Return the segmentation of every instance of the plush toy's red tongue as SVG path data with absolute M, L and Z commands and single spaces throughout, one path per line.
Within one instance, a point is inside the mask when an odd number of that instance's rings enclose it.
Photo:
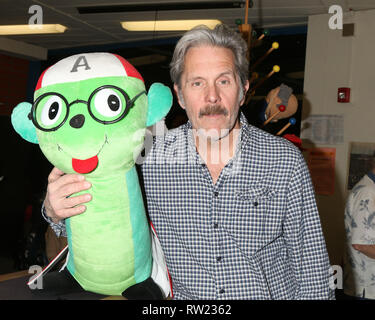
M 97 167 L 98 163 L 98 157 L 96 156 L 93 157 L 85 160 L 74 159 L 73 157 L 72 162 L 72 166 L 74 170 L 78 173 L 85 174 L 83 173 L 88 173 L 92 171 Z

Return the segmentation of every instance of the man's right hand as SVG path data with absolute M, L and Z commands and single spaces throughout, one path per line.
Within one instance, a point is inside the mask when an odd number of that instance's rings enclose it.
M 48 177 L 48 183 L 47 192 L 44 204 L 47 216 L 51 218 L 54 223 L 57 223 L 61 220 L 85 212 L 86 206 L 82 204 L 88 202 L 93 198 L 90 194 L 84 194 L 72 197 L 69 197 L 73 194 L 90 188 L 91 184 L 87 181 L 86 181 L 84 176 L 76 174 L 66 174 L 57 168 L 55 166 Z

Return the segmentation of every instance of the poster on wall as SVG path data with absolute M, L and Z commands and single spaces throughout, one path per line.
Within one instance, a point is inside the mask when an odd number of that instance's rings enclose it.
M 343 143 L 343 127 L 344 119 L 343 115 L 310 115 L 307 119 L 303 121 L 301 132 L 301 139 L 308 140 L 316 144 L 329 144 L 333 145 Z
M 307 163 L 310 173 L 316 194 L 325 195 L 334 195 L 335 173 L 335 162 L 336 148 L 307 148 Z
M 370 170 L 372 166 L 372 162 L 375 156 L 375 143 L 351 142 L 350 145 L 349 168 L 348 182 L 347 185 L 348 190 L 351 190 L 358 181 Z

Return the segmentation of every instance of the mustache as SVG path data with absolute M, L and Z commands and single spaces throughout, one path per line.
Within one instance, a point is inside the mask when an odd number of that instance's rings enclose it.
M 202 116 L 218 115 L 222 115 L 226 116 L 228 115 L 228 111 L 220 105 L 208 105 L 199 111 L 199 118 L 204 117 Z

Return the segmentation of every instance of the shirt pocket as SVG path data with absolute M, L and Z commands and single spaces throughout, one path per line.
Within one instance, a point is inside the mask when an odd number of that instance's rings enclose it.
M 275 195 L 275 193 L 271 188 L 267 187 L 253 187 L 243 190 L 237 190 L 236 193 L 236 197 L 241 200 L 246 201 L 254 201 L 254 202 L 258 201 L 262 202 L 266 202 L 266 200 L 272 200 Z
M 239 215 L 243 215 L 247 216 L 252 213 L 257 212 L 265 214 L 269 209 L 271 203 L 275 196 L 275 192 L 271 189 L 267 187 L 254 187 L 244 190 L 236 190 L 236 206 L 237 210 L 236 210 Z
M 254 253 L 260 249 L 273 239 L 277 237 L 273 229 L 272 221 L 270 221 L 271 209 L 275 204 L 276 194 L 274 190 L 267 186 L 259 186 L 235 191 L 235 203 L 233 215 L 233 225 L 232 229 L 234 237 L 245 247 L 242 248 L 250 254 Z

